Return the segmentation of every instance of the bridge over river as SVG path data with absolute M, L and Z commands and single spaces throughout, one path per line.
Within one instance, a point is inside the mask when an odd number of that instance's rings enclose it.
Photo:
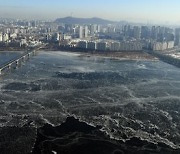
M 5 72 L 12 69 L 14 67 L 18 67 L 21 63 L 26 61 L 33 56 L 37 55 L 36 54 L 36 50 L 31 50 L 33 51 L 28 51 L 17 57 L 13 59 L 8 62 L 5 63 L 0 66 L 0 75 L 5 74 L 2 72 Z

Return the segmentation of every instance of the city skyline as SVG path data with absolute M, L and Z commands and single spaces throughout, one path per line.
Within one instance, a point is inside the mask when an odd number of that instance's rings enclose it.
M 83 0 L 85 1 L 79 0 L 71 0 L 67 1 L 63 0 L 57 1 L 59 0 L 33 0 L 29 1 L 25 0 L 7 0 L 9 1 L 0 0 L 0 18 L 9 18 L 32 19 L 55 19 L 61 17 L 71 16 L 76 17 L 88 17 L 86 18 L 97 17 L 117 21 L 124 20 L 136 22 L 145 22 L 154 23 L 152 22 L 161 23 L 167 23 L 180 24 L 180 11 L 177 7 L 180 6 L 180 1 L 176 0 L 172 1 L 168 0 L 134 0 L 136 1 L 128 0 L 115 0 L 111 1 L 107 0 Z

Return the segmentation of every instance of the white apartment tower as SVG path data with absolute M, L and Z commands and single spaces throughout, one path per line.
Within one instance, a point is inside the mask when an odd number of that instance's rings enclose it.
M 79 29 L 79 38 L 83 39 L 81 38 L 87 38 L 88 36 L 88 26 L 80 26 Z
M 3 35 L 4 34 L 0 33 L 0 42 L 4 41 L 3 40 Z

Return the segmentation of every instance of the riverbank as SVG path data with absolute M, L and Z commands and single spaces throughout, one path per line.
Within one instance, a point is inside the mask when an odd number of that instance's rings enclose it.
M 109 58 L 117 60 L 141 60 L 156 61 L 159 59 L 151 55 L 149 55 L 149 54 L 142 51 L 141 52 L 135 51 L 128 51 L 126 52 L 109 52 L 103 53 L 99 52 L 91 53 L 87 52 L 89 53 L 81 53 L 82 55 L 80 56 L 86 57 L 93 56 L 100 57 Z
M 42 50 L 45 51 L 58 51 L 67 52 L 76 53 L 80 54 L 81 57 L 89 57 L 94 56 L 98 57 L 109 58 L 117 60 L 140 60 L 153 61 L 157 61 L 158 59 L 158 58 L 152 55 L 147 53 L 148 52 L 140 51 L 117 51 L 119 52 L 111 51 L 100 51 L 86 50 L 74 48 L 65 48 L 60 47 L 62 48 L 47 48 Z
M 75 48 L 63 47 L 56 48 L 58 47 L 47 47 L 42 49 L 44 50 L 42 51 L 58 51 L 69 52 L 82 54 L 79 56 L 86 57 L 94 56 L 98 57 L 109 58 L 117 60 L 140 60 L 157 61 L 158 59 L 157 57 L 153 55 L 143 51 L 117 51 L 119 52 L 111 51 L 95 51 L 79 49 Z M 0 48 L 0 52 L 7 51 L 26 51 L 30 49 L 28 48 L 24 49 L 20 48 Z
M 25 51 L 29 49 L 29 48 L 15 47 L 0 47 L 0 52 L 3 51 L 20 51 L 24 50 Z

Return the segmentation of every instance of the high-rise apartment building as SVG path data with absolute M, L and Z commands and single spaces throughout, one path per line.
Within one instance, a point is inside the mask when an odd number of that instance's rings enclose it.
M 111 42 L 110 50 L 113 51 L 119 51 L 120 49 L 120 42 Z
M 80 26 L 79 29 L 79 38 L 87 38 L 88 36 L 88 26 Z
M 175 31 L 175 46 L 179 46 L 180 44 L 180 28 L 176 28 Z
M 92 24 L 92 25 L 89 26 L 90 31 L 90 35 L 93 36 L 97 33 L 97 25 Z
M 139 33 L 141 33 L 140 28 L 141 27 L 135 26 L 134 25 L 133 32 L 133 37 L 137 39 L 140 39 L 141 34 Z
M 96 50 L 96 42 L 91 41 L 87 43 L 87 48 L 92 50 Z
M 157 40 L 158 36 L 158 28 L 155 26 L 153 26 L 151 30 L 151 37 L 152 39 Z
M 0 34 L 0 42 L 4 41 L 3 40 L 3 36 L 1 32 Z
M 141 39 L 146 39 L 150 38 L 150 29 L 146 26 L 142 26 L 141 29 Z

